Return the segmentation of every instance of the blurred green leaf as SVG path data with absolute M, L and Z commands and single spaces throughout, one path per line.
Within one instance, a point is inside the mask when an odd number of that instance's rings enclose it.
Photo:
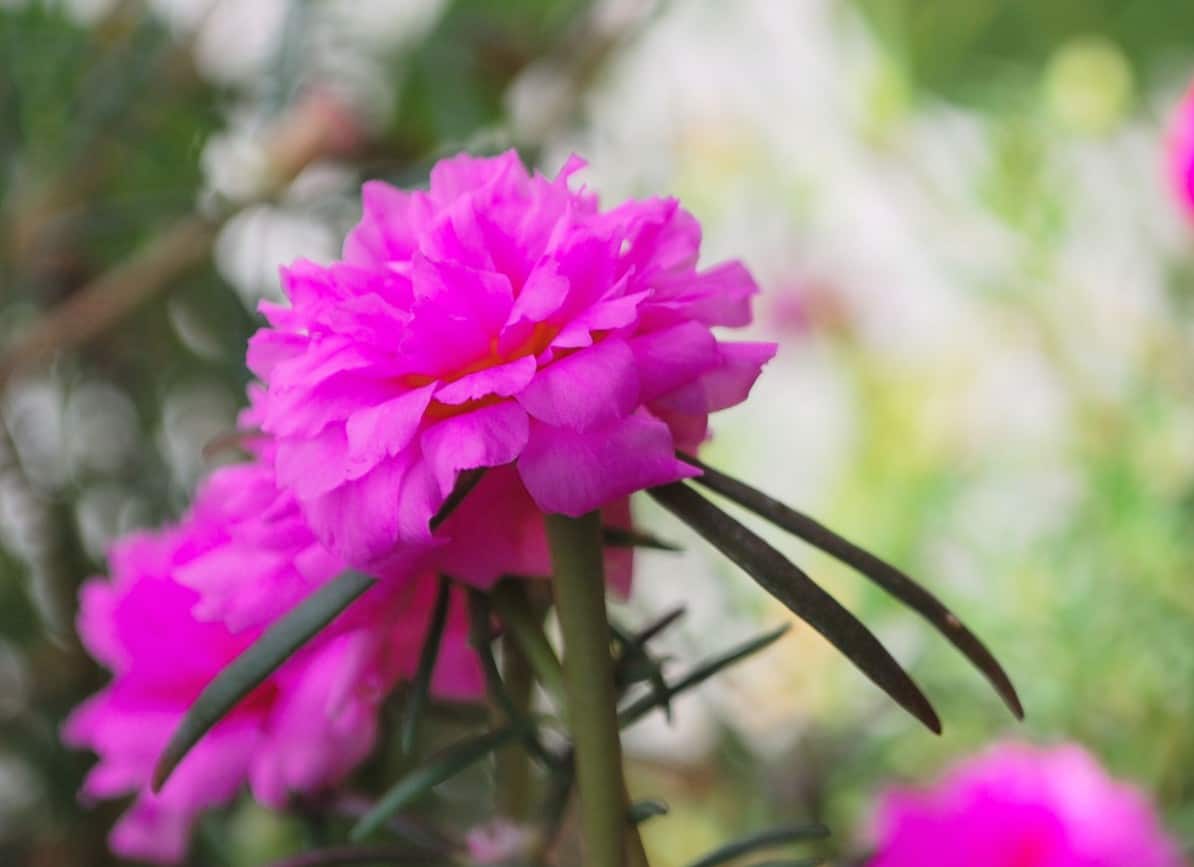
M 519 737 L 520 733 L 516 726 L 509 725 L 457 743 L 439 753 L 395 783 L 366 815 L 352 827 L 349 837 L 355 841 L 363 840 L 379 830 L 391 816 L 406 806 L 426 795 L 435 787 Z
M 434 605 L 428 623 L 415 676 L 412 682 L 400 729 L 400 749 L 408 756 L 413 751 L 419 724 L 430 690 L 436 664 L 439 654 L 451 600 L 451 584 L 445 577 L 440 576 Z

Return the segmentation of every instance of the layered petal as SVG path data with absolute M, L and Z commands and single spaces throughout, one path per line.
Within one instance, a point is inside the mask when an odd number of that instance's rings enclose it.
M 671 434 L 667 426 L 644 411 L 597 429 L 578 431 L 554 428 L 542 423 L 533 423 L 527 447 L 518 462 L 518 471 L 529 493 L 542 511 L 577 517 L 637 491 L 695 476 L 700 471 L 676 459 Z

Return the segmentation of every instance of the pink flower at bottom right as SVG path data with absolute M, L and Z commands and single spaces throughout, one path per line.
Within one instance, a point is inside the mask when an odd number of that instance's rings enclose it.
M 867 867 L 1181 867 L 1186 863 L 1176 842 L 1164 832 L 1147 797 L 1135 786 L 1113 779 L 1087 751 L 1076 745 L 1044 747 L 1006 742 L 956 765 L 929 789 L 891 789 L 881 797 L 874 826 L 875 854 Z

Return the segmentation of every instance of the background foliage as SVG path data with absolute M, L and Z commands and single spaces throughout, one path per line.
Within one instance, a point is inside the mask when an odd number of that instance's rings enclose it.
M 109 864 L 101 840 L 118 808 L 81 809 L 73 794 L 90 760 L 56 744 L 63 714 L 103 680 L 70 636 L 74 592 L 116 533 L 178 515 L 198 477 L 223 457 L 203 449 L 230 428 L 247 378 L 242 355 L 258 298 L 276 296 L 275 265 L 300 255 L 328 259 L 356 214 L 355 191 L 366 176 L 418 184 L 437 155 L 515 145 L 551 173 L 574 148 L 593 163 L 587 179 L 608 197 L 676 192 L 705 222 L 709 259 L 742 255 L 764 282 L 758 329 L 784 342 L 755 399 L 722 421 L 709 459 L 816 514 L 934 585 L 990 642 L 1022 689 L 1030 723 L 1013 733 L 995 699 L 953 654 L 878 594 L 822 558 L 796 553 L 866 616 L 927 685 L 948 726 L 944 741 L 928 738 L 805 629 L 680 703 L 674 730 L 648 720 L 630 734 L 632 789 L 671 802 L 673 817 L 644 826 L 655 864 L 680 864 L 737 830 L 812 817 L 829 821 L 844 852 L 861 848 L 869 800 L 884 781 L 923 774 L 1001 734 L 1080 741 L 1155 793 L 1176 832 L 1194 840 L 1194 582 L 1194 343 L 1194 235 L 1168 200 L 1160 170 L 1164 117 L 1194 68 L 1194 37 L 1184 0 L 749 2 L 443 2 L 7 0 L 0 16 L 0 863 L 75 866 Z M 699 544 L 687 555 L 646 554 L 629 621 L 687 602 L 687 621 L 671 639 L 678 657 L 721 648 L 784 617 Z M 311 829 L 246 802 L 208 822 L 199 863 L 247 865 L 294 850 Z M 485 799 L 481 771 L 439 792 L 438 811 L 469 814 Z M 657 533 L 684 543 L 684 532 L 643 503 L 639 514 Z M 126 311 L 114 285 L 141 287 Z

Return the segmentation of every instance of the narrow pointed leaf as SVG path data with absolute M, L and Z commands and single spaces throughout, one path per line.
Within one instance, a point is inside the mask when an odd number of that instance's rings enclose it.
M 749 574 L 767 591 L 820 633 L 852 661 L 858 669 L 934 733 L 941 733 L 941 723 L 933 707 L 916 684 L 868 629 L 830 595 L 768 543 L 685 484 L 675 483 L 648 490 L 651 496 L 704 537 Z
M 688 866 L 690 867 L 715 867 L 761 849 L 826 838 L 830 836 L 829 829 L 819 823 L 813 825 L 774 829 L 762 832 L 740 839 L 721 847 Z
M 414 749 L 417 730 L 428 698 L 444 632 L 451 598 L 451 587 L 447 578 L 440 575 L 436 598 L 421 651 L 417 670 L 405 708 L 400 731 L 400 747 L 403 755 L 410 755 Z
M 650 681 L 653 694 L 658 697 L 668 723 L 673 717 L 670 696 L 664 676 L 661 663 L 650 655 L 635 635 L 631 635 L 615 623 L 611 622 L 611 633 L 621 650 L 614 672 L 615 680 L 620 692 L 634 683 L 644 680 Z
M 665 693 L 661 695 L 653 691 L 630 704 L 619 712 L 619 722 L 622 727 L 630 725 L 672 698 L 694 688 L 726 668 L 762 650 L 777 640 L 788 631 L 788 626 L 784 625 L 734 647 L 729 650 L 702 663 L 676 682 L 668 686 Z
M 545 767 L 554 767 L 556 760 L 544 747 L 536 733 L 536 726 L 526 713 L 517 706 L 506 687 L 492 651 L 491 620 L 491 609 L 488 597 L 477 589 L 469 588 L 470 641 L 480 660 L 489 696 L 509 722 L 518 729 L 527 750 Z
M 159 759 L 151 780 L 151 790 L 157 793 L 189 751 L 226 713 L 375 583 L 375 578 L 350 570 L 320 588 L 266 630 L 260 638 L 217 675 L 188 710 Z M 484 470 L 473 470 L 461 474 L 454 489 L 428 525 L 434 530 L 448 517 L 480 480 Z
M 680 619 L 687 613 L 686 606 L 680 605 L 666 613 L 653 622 L 641 628 L 634 638 L 639 645 L 645 645 Z
M 660 539 L 650 534 L 638 530 L 612 527 L 607 526 L 602 528 L 603 544 L 610 547 L 634 547 L 673 552 L 677 552 L 683 550 L 678 546 Z
M 358 821 L 349 834 L 351 840 L 360 841 L 380 829 L 391 816 L 406 806 L 422 797 L 435 787 L 517 738 L 520 732 L 511 724 L 456 743 L 434 756 L 426 763 L 412 770 L 387 791 L 375 806 Z
M 210 728 L 308 641 L 374 584 L 374 578 L 350 570 L 319 589 L 273 625 L 253 644 L 217 675 L 188 710 L 159 759 L 152 780 L 152 790 L 157 792 L 189 751 Z
M 710 467 L 691 456 L 680 454 L 681 459 L 702 470 L 703 474 L 692 481 L 720 494 L 853 568 L 923 617 L 953 644 L 986 678 L 1015 716 L 1022 719 L 1024 712 L 1018 695 L 1006 672 L 987 648 L 960 620 L 953 612 L 929 591 L 902 571 L 838 535 L 814 519 L 751 487 Z

